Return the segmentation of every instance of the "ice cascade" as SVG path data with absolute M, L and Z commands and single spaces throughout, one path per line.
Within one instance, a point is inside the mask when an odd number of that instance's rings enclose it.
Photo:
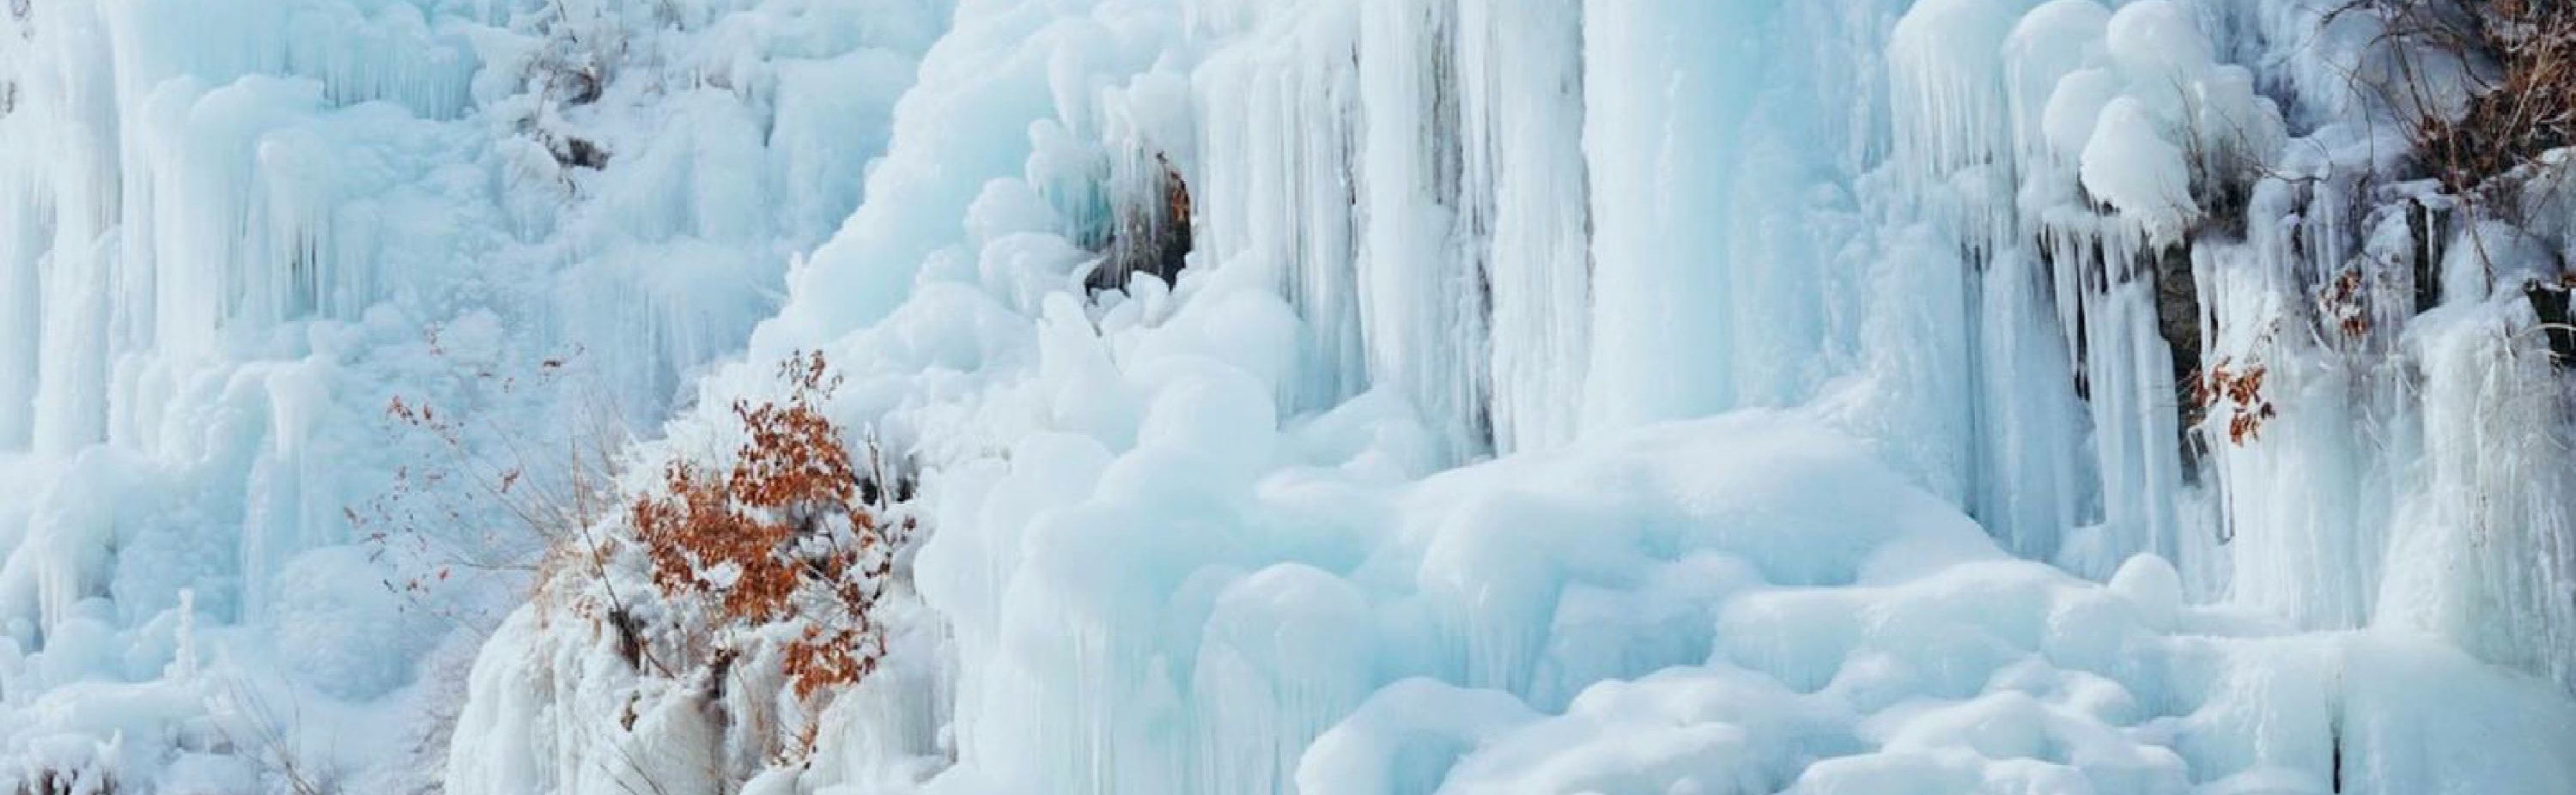
M 2557 792 L 2576 785 L 2576 767 L 2553 750 L 2576 738 L 2567 500 L 2568 391 L 2527 288 L 2563 279 L 2563 222 L 2510 226 L 2409 179 L 2404 108 L 2367 94 L 2408 40 L 2310 0 L 1856 0 L 1826 3 L 1676 0 L 998 0 L 967 4 L 931 53 L 860 208 L 812 258 L 741 364 L 700 382 L 702 405 L 761 393 L 760 366 L 794 350 L 825 350 L 855 385 L 835 410 L 911 453 L 924 467 L 914 648 L 821 712 L 811 763 L 739 771 L 756 791 L 982 793 L 2043 792 L 2262 793 Z M 474 672 L 472 734 L 449 767 L 455 792 L 615 792 L 585 766 L 595 753 L 702 739 L 718 728 L 688 692 L 618 668 L 599 636 L 518 621 L 487 647 Z M 585 713 L 641 694 L 652 718 L 625 732 L 555 730 L 533 751 L 517 732 L 556 694 Z M 1190 242 L 1185 257 L 1131 260 L 1139 232 Z M 707 712 L 767 709 L 730 689 Z

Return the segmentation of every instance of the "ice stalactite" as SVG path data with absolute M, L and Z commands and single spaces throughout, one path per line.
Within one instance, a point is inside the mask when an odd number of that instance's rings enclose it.
M 2211 46 L 2179 5 L 2157 0 L 2110 9 L 2089 1 L 1960 0 L 1917 4 L 1896 27 L 1889 45 L 1896 140 L 1891 159 L 1908 184 L 1906 205 L 1958 231 L 1984 287 L 1978 313 L 1985 384 L 1975 397 L 1990 450 L 1975 456 L 1979 515 L 2016 547 L 2102 577 L 2130 554 L 2145 551 L 2188 562 L 2204 523 L 2190 518 L 2179 405 L 2200 332 L 2183 242 L 2202 211 L 2198 201 L 2238 176 L 2224 171 L 2264 154 L 2279 137 L 2277 114 L 2252 94 L 2249 72 L 2215 63 Z M 2219 586 L 2188 565 L 2201 593 Z M 2070 366 L 2057 372 L 2038 358 L 2052 355 Z M 2064 445 L 2090 436 L 2089 455 Z
M 1908 9 L 1890 34 L 1887 49 L 1894 144 L 1890 159 L 1908 171 L 1910 180 L 1926 188 L 1948 180 L 1961 169 L 2010 166 L 2002 147 L 2011 140 L 2007 86 L 2002 77 L 2006 41 L 2030 3 L 2026 0 L 1921 0 Z
M 2396 516 L 2374 623 L 2437 633 L 2480 655 L 2576 682 L 2576 519 L 2567 496 L 2576 486 L 2576 469 L 2568 461 L 2570 406 L 2560 372 L 2529 330 L 2528 309 L 2489 314 L 2473 304 L 2446 308 L 2419 320 L 2407 340 L 2423 370 L 2421 465 Z
M 110 414 L 141 402 L 122 391 L 160 362 L 201 362 L 289 318 L 352 318 L 380 296 L 371 260 L 379 244 L 373 206 L 350 202 L 386 185 L 390 159 L 437 148 L 390 103 L 334 111 L 333 105 L 385 99 L 412 102 L 426 116 L 457 114 L 479 60 L 461 40 L 434 34 L 414 6 L 393 4 L 374 17 L 331 18 L 325 7 L 290 14 L 282 3 L 230 9 L 183 3 L 122 2 L 48 7 L 29 36 L 8 38 L 12 109 L 0 123 L 11 130 L 18 193 L 10 215 L 27 234 L 15 238 L 11 299 L 34 304 L 35 332 L 12 339 L 40 351 L 30 377 L 15 380 L 6 405 L 26 404 L 35 416 L 18 422 L 25 443 L 57 453 L 109 439 L 112 429 L 135 424 Z M 403 40 L 397 43 L 320 36 L 286 37 L 290 23 L 344 23 Z M 373 151 L 340 143 L 315 129 L 379 130 Z
M 2084 442 L 2091 436 L 2092 420 L 2075 391 L 2076 377 L 2064 338 L 2056 326 L 2047 265 L 2024 248 L 2004 248 L 1988 259 L 1977 280 L 1975 422 L 1978 449 L 1969 508 L 2005 544 L 2019 554 L 2037 560 L 2056 560 L 2068 530 L 2096 517 L 2103 488 L 2097 460 Z
M 2252 226 L 2243 245 L 2204 244 L 2198 270 L 2212 320 L 2206 359 L 2235 379 L 2259 370 L 2264 381 L 2258 404 L 2240 407 L 2222 393 L 2203 412 L 2210 449 L 2202 474 L 2214 493 L 2233 597 L 2311 626 L 2348 628 L 2368 625 L 2390 550 L 2387 544 L 2419 450 L 2417 385 L 2401 341 L 2416 310 L 2409 217 L 2384 213 L 2367 239 L 2353 233 L 2338 193 L 2359 189 L 2347 178 L 2300 188 L 2277 182 L 2258 187 L 2252 205 L 2257 216 L 2293 217 L 2283 203 L 2297 202 L 2311 209 L 2290 223 Z
M 1188 34 L 1210 45 L 1189 76 L 1193 116 L 1118 135 L 1131 178 L 1144 152 L 1166 150 L 1191 190 L 1197 264 L 1258 274 L 1298 309 L 1301 376 L 1281 385 L 1281 409 L 1292 417 L 1381 390 L 1421 410 L 1448 461 L 1535 451 L 1655 421 L 1824 399 L 1925 486 L 1962 504 L 2014 551 L 2102 579 L 2142 551 L 2175 561 L 2192 595 L 2233 598 L 2323 629 L 2371 624 L 2400 514 L 2416 493 L 2404 462 L 2421 438 L 2416 379 L 2398 342 L 2426 286 L 2376 270 L 2337 298 L 2337 281 L 2357 263 L 2410 257 L 2389 212 L 2345 218 L 2385 159 L 2299 155 L 2283 110 L 2257 88 L 2296 85 L 2303 134 L 2330 151 L 2364 108 L 2320 94 L 2318 59 L 2352 55 L 2340 38 L 2279 65 L 2228 63 L 2321 18 L 2161 0 L 1963 0 L 1786 9 L 1768 5 L 1422 2 L 1189 5 Z M 1828 120 L 1793 111 L 1782 86 L 1853 99 Z M 2239 407 L 2210 378 L 2259 372 L 2269 388 Z M 1779 47 L 1777 31 L 1861 50 Z M 2328 334 L 2348 311 L 2366 314 L 2352 340 Z M 1073 140 L 1093 133 L 1086 116 L 1056 127 Z
M 1369 77 L 1359 84 L 1363 125 L 1360 190 L 1363 224 L 1357 283 L 1361 322 L 1372 382 L 1407 396 L 1431 418 L 1453 457 L 1468 459 L 1489 448 L 1492 343 L 1487 322 L 1492 290 L 1483 249 L 1470 226 L 1461 119 L 1457 6 L 1454 0 L 1362 4 L 1357 65 Z
M 1590 314 L 1588 167 L 1579 146 L 1585 100 L 1577 10 L 1567 3 L 1512 4 L 1441 1 L 1380 4 L 1316 3 L 1281 11 L 1257 23 L 1288 46 L 1221 48 L 1197 74 L 1204 145 L 1198 196 L 1211 259 L 1274 270 L 1309 328 L 1304 346 L 1325 376 L 1303 386 L 1293 405 L 1320 408 L 1371 386 L 1394 390 L 1437 418 L 1452 458 L 1564 443 L 1574 434 Z
M 1743 128 L 1772 52 L 1764 36 L 1777 3 L 1591 2 L 1584 7 L 1586 125 L 1583 144 L 1592 175 L 1593 258 L 1592 332 L 1582 411 L 1589 434 L 1666 419 L 1702 415 L 1735 405 L 1735 354 L 1730 343 L 1738 309 L 1768 298 L 1732 293 L 1723 219 L 1732 218 L 1732 194 L 1674 174 L 1716 180 L 1730 170 L 1742 148 Z
M 1208 35 L 1258 30 L 1281 47 L 1220 46 L 1195 76 L 1202 152 L 1188 164 L 1208 260 L 1273 271 L 1308 328 L 1302 348 L 1321 375 L 1294 384 L 1289 407 L 1321 407 L 1370 387 L 1393 390 L 1435 417 L 1452 457 L 1534 449 L 1658 419 L 1805 400 L 1867 357 L 1866 302 L 1828 296 L 1905 272 L 1796 264 L 1816 248 L 1851 245 L 1836 216 L 1939 226 L 1970 259 L 1956 269 L 1970 338 L 1920 369 L 1970 408 L 1930 427 L 1975 427 L 1952 441 L 1920 441 L 1924 469 L 2020 550 L 2102 576 L 2133 551 L 2182 558 L 2199 594 L 2225 586 L 2212 525 L 2188 483 L 2194 464 L 2180 407 L 2203 358 L 2191 230 L 2239 208 L 2243 165 L 2279 147 L 2282 125 L 2245 68 L 2217 63 L 2220 51 L 2181 4 L 1946 0 L 1910 8 L 1781 14 L 1765 6 L 1683 9 L 1417 3 L 1356 9 L 1326 2 L 1264 12 L 1197 8 Z M 1852 122 L 1838 158 L 1809 159 L 1777 130 L 1743 129 L 1781 75 L 1760 40 L 1715 49 L 1678 31 L 1753 32 L 1792 24 L 1805 36 L 1884 37 L 1888 146 L 1866 120 Z M 1795 170 L 1842 169 L 1842 188 L 1815 187 Z M 1836 83 L 1812 88 L 1874 90 L 1878 74 Z M 1580 213 L 1539 196 L 1585 195 Z M 1888 340 L 1947 326 L 1927 318 Z M 1507 39 L 1527 56 L 1497 57 Z
M 1494 448 L 1500 453 L 1551 448 L 1571 441 L 1581 427 L 1581 394 L 1591 327 L 1592 228 L 1589 169 L 1579 145 L 1586 104 L 1583 70 L 1582 9 L 1580 0 L 1463 0 L 1458 7 L 1457 64 L 1467 226 L 1483 256 L 1489 295 Z
M 0 449 L 25 449 L 32 437 L 34 385 L 37 376 L 43 315 L 37 311 L 43 252 L 49 249 L 50 210 L 34 192 L 11 190 L 0 193 L 0 219 L 7 219 L 9 226 L 0 230 L 0 300 L 7 302 L 0 305 L 0 342 Z M 15 171 L 4 176 L 13 186 L 29 176 Z
M 1354 8 L 1324 2 L 1284 9 L 1261 30 L 1283 42 L 1276 48 L 1230 48 L 1214 53 L 1195 75 L 1204 156 L 1197 185 L 1203 233 L 1199 248 L 1212 260 L 1266 271 L 1300 312 L 1304 369 L 1313 375 L 1299 381 L 1289 404 L 1302 409 L 1328 407 L 1359 393 L 1370 383 L 1359 317 L 1356 265 L 1361 231 L 1359 212 L 1360 80 L 1354 66 L 1358 29 Z
M 2187 536 L 2205 530 L 2205 525 L 2189 521 L 2181 461 L 2180 390 L 2172 373 L 2174 354 L 2158 328 L 2152 283 L 2132 280 L 2093 289 L 2083 317 L 2084 383 L 2093 422 L 2102 507 L 2100 523 L 2080 530 L 2062 549 L 2061 560 L 2075 570 L 2099 577 L 2132 553 L 2151 552 L 2181 561 L 2196 594 L 2206 595 L 2218 586 L 2202 576 L 2197 558 L 2181 555 Z M 2082 262 L 2081 254 L 2059 255 Z
M 1741 128 L 1768 71 L 1758 34 L 1774 15 L 1767 4 L 1739 9 L 1582 7 L 1567 3 L 1499 4 L 1445 0 L 1346 8 L 1333 2 L 1301 5 L 1258 18 L 1202 11 L 1204 20 L 1243 18 L 1286 47 L 1221 47 L 1197 73 L 1203 144 L 1195 186 L 1210 260 L 1276 270 L 1309 329 L 1305 350 L 1333 376 L 1304 384 L 1293 406 L 1319 407 L 1368 387 L 1393 389 L 1437 419 L 1452 458 L 1546 448 L 1594 432 L 1749 403 L 1779 403 L 1812 388 L 1815 370 L 1796 365 L 1795 348 L 1822 331 L 1804 324 L 1777 326 L 1757 312 L 1778 301 L 1815 304 L 1812 282 L 1781 279 L 1782 269 L 1734 263 L 1737 239 L 1767 231 L 1722 221 L 1735 189 L 1725 175 L 1747 156 Z M 1800 374 L 1751 377 L 1738 373 L 1730 348 L 1747 348 L 1747 369 L 1787 368 Z M 1708 29 L 1741 39 L 1713 49 L 1676 31 Z M 1706 174 L 1724 188 L 1700 191 L 1671 180 L 1671 174 Z M 1734 271 L 1764 293 L 1733 295 L 1718 286 Z M 1683 129 L 1722 133 L 1688 141 L 1657 132 Z M 1793 339 L 1787 351 L 1764 340 Z
M 1916 4 L 1893 32 L 1894 159 L 1922 216 L 1959 228 L 1984 285 L 1981 327 L 1981 493 L 1969 505 L 2016 549 L 2098 577 L 2142 550 L 2177 561 L 2192 592 L 2259 608 L 2313 629 L 2406 625 L 2444 633 L 2485 658 L 2567 677 L 2567 527 L 2552 497 L 2564 467 L 2499 439 L 2556 445 L 2565 425 L 2550 373 L 2513 283 L 2557 279 L 2557 268 L 2519 242 L 2530 236 L 2400 182 L 2401 128 L 2427 109 L 2354 93 L 2355 83 L 2387 79 L 2408 39 L 2383 36 L 2371 12 L 2330 15 L 2294 2 L 2253 10 L 2142 2 L 1959 0 Z M 2065 398 L 2029 386 L 2054 380 L 2033 356 L 2054 352 L 2069 363 L 2086 417 L 2067 417 Z M 2221 61 L 2266 49 L 2262 40 L 2304 42 L 2295 56 L 2246 68 Z M 2040 427 L 2039 439 L 2089 439 L 2077 456 L 2003 440 Z M 2286 112 L 2256 90 L 2258 84 L 2294 87 Z M 2490 439 L 2484 456 L 2457 450 L 2444 466 L 2444 445 Z M 2444 67 L 2415 78 L 2443 87 L 2461 79 Z M 2053 328 L 2064 344 L 2041 344 L 2030 335 Z
M 2564 505 L 2571 471 L 2564 457 L 2569 419 L 2564 370 L 2555 367 L 2526 285 L 2562 280 L 2564 256 L 2541 243 L 2565 208 L 2531 204 L 2520 225 L 2503 223 L 2483 198 L 2433 195 L 2424 184 L 2395 182 L 2386 175 L 2403 166 L 2380 152 L 2423 108 L 2354 90 L 2414 61 L 2430 98 L 2452 97 L 2458 76 L 2446 56 L 2356 49 L 2355 36 L 2378 36 L 2386 22 L 2367 12 L 2331 19 L 2278 9 L 2259 21 L 2268 36 L 2323 29 L 2314 58 L 2292 62 L 2306 112 L 2320 121 L 2308 139 L 2340 146 L 2291 146 L 2278 162 L 2283 176 L 2254 190 L 2245 247 L 2213 247 L 2201 270 L 2212 313 L 2210 367 L 2266 368 L 2265 399 L 2278 414 L 2252 435 L 2230 434 L 2226 422 L 2245 407 L 2222 404 L 2203 423 L 2215 446 L 2216 494 L 2228 538 L 2233 596 L 2319 628 L 2388 627 L 2437 633 L 2486 660 L 2517 666 L 2575 687 L 2576 586 L 2568 549 L 2576 531 Z M 2393 48 L 2432 46 L 2398 34 L 2382 37 Z

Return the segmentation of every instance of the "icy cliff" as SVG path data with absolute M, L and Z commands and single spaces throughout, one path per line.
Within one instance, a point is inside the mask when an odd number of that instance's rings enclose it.
M 459 795 L 666 793 L 2558 793 L 2576 789 L 2576 468 L 2561 328 L 2572 245 L 2555 153 L 2513 177 L 2511 201 L 2436 179 L 2416 131 L 2462 114 L 2502 66 L 2423 35 L 2401 9 L 2503 14 L 2485 3 L 2313 0 L 677 0 L 666 2 L 63 1 L 13 5 L 0 93 L 0 447 L 15 497 L 0 500 L 0 757 L 38 787 L 289 791 L 325 768 L 352 792 L 434 787 Z M 669 486 L 649 475 L 742 445 L 741 407 L 781 398 L 776 363 L 811 350 L 832 363 L 827 412 L 919 480 L 888 511 L 920 529 L 881 584 L 887 655 L 857 683 L 815 697 L 790 684 L 766 640 L 704 652 L 619 509 L 532 524 L 513 510 L 519 479 L 588 495 L 587 470 L 547 451 L 618 448 L 611 502 Z
M 432 788 L 467 661 L 524 590 L 539 540 L 482 490 L 501 478 L 556 482 L 576 444 L 622 443 L 627 426 L 647 433 L 700 366 L 737 349 L 754 323 L 775 309 L 791 256 L 822 240 L 856 204 L 864 165 L 884 147 L 890 109 L 949 13 L 943 3 L 709 3 L 21 0 L 0 17 L 0 476 L 0 792 L 415 791 Z M 387 414 L 394 404 L 446 413 L 431 434 Z
M 549 703 L 579 714 L 643 703 L 651 721 L 460 745 L 449 784 L 471 792 L 612 792 L 657 775 L 581 761 L 687 746 L 669 769 L 730 771 L 760 792 L 2552 792 L 2576 785 L 2571 684 L 2567 387 L 2535 308 L 2563 275 L 2566 207 L 2543 199 L 2505 216 L 2420 180 L 2410 129 L 2459 108 L 2486 65 L 2427 57 L 2392 16 L 2352 3 L 1955 0 L 1819 2 L 972 2 L 928 57 L 861 208 L 815 255 L 739 366 L 702 384 L 706 405 L 767 392 L 759 366 L 797 349 L 825 350 L 857 386 L 835 405 L 921 461 L 924 539 L 904 576 L 922 611 L 886 669 L 808 717 L 759 689 L 675 685 L 617 662 L 603 633 L 522 617 L 477 662 L 469 726 L 518 727 Z M 1181 273 L 1126 274 L 1114 220 L 1166 207 L 1177 179 L 1192 250 Z M 772 766 L 744 715 L 818 728 L 812 755 Z

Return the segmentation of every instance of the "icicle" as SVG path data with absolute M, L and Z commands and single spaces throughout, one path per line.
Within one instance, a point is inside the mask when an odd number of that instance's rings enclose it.
M 1456 10 L 1449 0 L 1403 0 L 1369 4 L 1363 9 L 1359 52 L 1361 112 L 1364 123 L 1360 206 L 1365 218 L 1358 269 L 1359 303 L 1372 381 L 1407 396 L 1422 410 L 1452 459 L 1467 460 L 1490 448 L 1491 341 L 1489 335 L 1490 275 L 1466 218 L 1456 38 Z
M 183 588 L 179 590 L 178 624 L 174 632 L 174 657 L 167 675 L 175 679 L 190 680 L 198 676 L 201 665 L 197 634 L 197 614 L 195 590 L 191 588 Z
M 2005 161 L 2013 131 L 2004 78 L 2004 45 L 2025 4 L 2022 0 L 1923 0 L 1906 13 L 1893 30 L 1887 53 L 1893 103 L 1896 160 L 1904 164 L 1916 184 L 1929 187 L 1961 168 Z
M 1978 491 L 1969 507 L 2014 552 L 2034 560 L 2055 560 L 2065 532 L 2093 518 L 2098 471 L 2084 444 L 2091 426 L 2075 387 L 2077 380 L 2051 312 L 2045 265 L 2016 248 L 1998 252 L 1981 276 L 1977 335 L 1981 380 L 1976 386 L 1978 418 L 1975 427 L 1984 449 L 1979 454 Z
M 1234 48 L 1214 54 L 1199 71 L 1195 93 L 1202 108 L 1201 179 L 1193 186 L 1205 229 L 1198 248 L 1226 267 L 1258 268 L 1271 273 L 1302 318 L 1304 373 L 1285 404 L 1300 411 L 1325 408 L 1357 394 L 1370 384 L 1361 326 L 1356 265 L 1360 255 L 1360 77 L 1357 68 L 1359 21 L 1354 4 L 1307 4 L 1270 22 L 1259 37 L 1282 46 Z
M 2576 521 L 2565 498 L 2576 481 L 2564 451 L 2570 416 L 2555 372 L 2531 336 L 2512 333 L 2529 318 L 2520 312 L 2500 317 L 2463 307 L 2446 317 L 2427 317 L 2410 337 L 2424 370 L 2423 469 L 2400 513 L 2375 623 L 2440 632 L 2487 659 L 2521 665 L 2576 687 L 2576 605 L 2566 598 L 2576 583 Z
M 1579 0 L 1464 0 L 1459 4 L 1458 68 L 1465 174 L 1461 188 L 1468 228 L 1486 264 L 1491 293 L 1493 417 L 1496 452 L 1543 449 L 1570 442 L 1580 425 L 1580 397 L 1590 330 L 1591 276 L 1589 179 L 1581 143 L 1585 102 Z
M 1583 413 L 1588 433 L 1717 412 L 1736 404 L 1732 303 L 1723 258 L 1730 249 L 1723 225 L 1712 220 L 1732 217 L 1734 191 L 1726 178 L 1741 153 L 1743 125 L 1772 57 L 1767 34 L 1778 2 L 1592 0 L 1584 8 L 1585 149 L 1591 167 L 1594 244 L 1593 336 L 1587 360 Z

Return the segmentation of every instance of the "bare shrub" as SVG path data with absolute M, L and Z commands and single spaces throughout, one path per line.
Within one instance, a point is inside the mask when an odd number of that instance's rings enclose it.
M 405 598 L 408 606 L 484 634 L 491 616 L 460 616 L 432 592 L 461 570 L 529 576 L 540 597 L 554 572 L 574 565 L 605 576 L 604 546 L 592 535 L 591 525 L 621 504 L 617 488 L 624 452 L 632 440 L 612 401 L 596 396 L 580 414 L 580 426 L 508 422 L 479 401 L 514 401 L 530 394 L 581 390 L 569 376 L 579 350 L 522 367 L 474 366 L 462 374 L 476 398 L 449 405 L 424 397 L 392 396 L 384 410 L 396 447 L 423 449 L 395 469 L 385 491 L 361 505 L 343 506 L 343 515 L 377 559 L 396 555 L 415 564 L 387 587 Z M 435 327 L 427 332 L 427 352 L 436 359 L 448 357 Z
M 2491 192 L 2495 179 L 2535 163 L 2546 152 L 2576 144 L 2576 6 L 2560 0 L 2349 0 L 2333 14 L 2366 13 L 2381 19 L 2385 44 L 2394 44 L 2399 85 L 2380 89 L 2399 109 L 2419 114 L 2410 132 L 2423 165 L 2451 194 L 2472 197 Z M 2446 107 L 2427 80 L 2428 58 L 2450 61 L 2474 81 L 2465 111 L 2455 119 L 2437 109 Z
M 273 781 L 291 795 L 336 795 L 340 792 L 339 777 L 326 763 L 310 760 L 296 742 L 297 737 L 312 736 L 305 724 L 301 703 L 291 696 L 287 708 L 282 714 L 254 687 L 242 682 L 234 682 L 221 703 L 245 734 L 236 735 L 231 727 L 217 729 L 225 743 L 257 763 Z
M 2492 0 L 2483 4 L 2477 44 L 2496 58 L 2503 74 L 2491 85 L 2483 86 L 2460 120 L 2428 118 L 2416 133 L 2418 148 L 2428 155 L 2445 187 L 2461 194 L 2480 189 L 2489 180 L 2533 162 L 2544 152 L 2576 144 L 2576 7 L 2557 0 Z

